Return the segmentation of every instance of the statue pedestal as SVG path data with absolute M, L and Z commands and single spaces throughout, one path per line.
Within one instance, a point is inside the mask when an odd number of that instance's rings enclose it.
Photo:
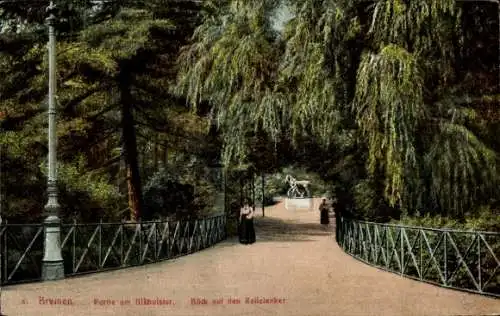
M 285 208 L 288 210 L 308 210 L 312 211 L 313 209 L 313 199 L 311 198 L 286 198 L 285 201 Z

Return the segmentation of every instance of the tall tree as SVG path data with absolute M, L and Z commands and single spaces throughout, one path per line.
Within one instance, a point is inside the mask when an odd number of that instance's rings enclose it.
M 74 27 L 70 32 L 59 29 L 58 56 L 59 84 L 58 99 L 60 106 L 59 134 L 61 162 L 60 171 L 64 173 L 65 164 L 74 160 L 74 152 L 82 151 L 86 161 L 83 167 L 87 172 L 116 176 L 109 167 L 117 166 L 116 160 L 123 156 L 127 166 L 130 207 L 133 219 L 140 217 L 141 205 L 141 178 L 138 170 L 137 127 L 174 135 L 177 139 L 183 136 L 184 129 L 169 125 L 164 107 L 177 106 L 183 103 L 166 93 L 169 79 L 173 77 L 172 62 L 178 49 L 196 22 L 197 6 L 194 2 L 189 5 L 184 2 L 165 7 L 163 2 L 147 1 L 138 4 L 112 3 L 115 11 L 109 11 L 106 18 L 96 19 L 86 24 L 82 16 L 82 27 Z M 46 94 L 45 73 L 47 65 L 45 59 L 45 36 L 36 37 L 33 32 L 25 31 L 26 35 L 11 32 L 4 35 L 1 39 L 10 46 L 2 46 L 3 54 L 0 61 L 9 67 L 1 68 L 8 74 L 2 81 L 0 107 L 7 111 L 7 119 L 2 122 L 4 128 L 13 132 L 2 135 L 3 141 L 16 145 L 21 156 L 36 144 L 44 152 L 43 126 L 45 117 L 41 105 Z M 181 25 L 180 31 L 176 31 L 168 17 Z M 30 12 L 19 11 L 14 13 L 19 17 L 30 16 Z M 79 11 L 67 17 L 74 20 L 78 18 Z M 44 20 L 32 18 L 30 26 Z M 33 155 L 35 166 L 39 165 L 36 161 L 41 155 Z M 174 112 L 169 112 L 171 119 L 179 115 Z M 20 79 L 28 84 L 19 86 Z M 117 151 L 120 141 L 124 148 Z M 19 136 L 26 142 L 19 143 Z M 97 14 L 93 8 L 91 17 Z M 21 136 L 29 134 L 29 138 Z
M 279 109 L 284 106 L 286 95 L 274 90 L 274 84 L 280 51 L 273 43 L 278 39 L 271 27 L 270 15 L 277 4 L 272 1 L 230 1 L 215 6 L 208 1 L 204 23 L 196 29 L 193 44 L 185 48 L 180 57 L 180 68 L 177 92 L 181 95 L 185 95 L 195 108 L 203 101 L 209 101 L 213 108 L 215 118 L 223 132 L 225 144 L 224 157 L 226 163 L 235 159 L 244 160 L 247 152 L 247 147 L 245 135 L 257 126 L 267 129 L 276 140 L 280 132 L 280 127 L 286 118 Z
M 233 0 L 220 7 L 214 16 L 207 17 L 195 33 L 193 44 L 187 47 L 180 60 L 181 68 L 178 87 L 195 106 L 201 99 L 210 101 L 226 133 L 226 151 L 247 147 L 247 131 L 252 129 L 265 131 L 275 139 L 288 136 L 296 142 L 307 137 L 314 137 L 322 143 L 324 149 L 335 148 L 344 153 L 356 153 L 355 160 L 366 160 L 366 184 L 390 206 L 405 212 L 432 211 L 459 216 L 468 208 L 491 197 L 498 177 L 496 170 L 496 155 L 477 131 L 478 124 L 473 107 L 457 100 L 466 99 L 461 83 L 464 73 L 455 71 L 465 55 L 455 48 L 463 45 L 464 32 L 468 32 L 463 23 L 471 13 L 460 9 L 455 0 L 429 0 L 409 3 L 398 0 L 378 0 L 372 4 L 338 0 L 306 1 L 288 1 L 294 17 L 286 25 L 283 34 L 277 34 L 269 23 L 272 11 L 278 4 L 274 1 L 243 1 Z M 348 149 L 356 146 L 367 149 L 367 155 Z M 229 158 L 244 156 L 230 153 Z

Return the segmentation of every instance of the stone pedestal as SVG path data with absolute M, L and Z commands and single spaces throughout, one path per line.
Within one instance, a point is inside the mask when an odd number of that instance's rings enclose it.
M 42 262 L 42 280 L 57 280 L 65 278 L 64 271 L 64 266 L 63 259 L 61 254 L 60 235 L 60 223 L 59 219 L 55 216 L 49 216 L 45 222 L 45 233 L 44 256 Z
M 60 261 L 51 261 L 43 262 L 42 269 L 42 280 L 45 281 L 60 280 L 64 278 L 64 265 L 62 260 Z
M 288 210 L 308 210 L 312 211 L 313 209 L 313 199 L 309 198 L 286 198 L 285 201 L 285 208 Z

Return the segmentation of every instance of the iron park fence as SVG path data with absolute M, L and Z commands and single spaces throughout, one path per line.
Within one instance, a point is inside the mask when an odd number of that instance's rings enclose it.
M 349 254 L 370 265 L 411 278 L 450 288 L 500 297 L 500 233 L 426 228 L 368 222 L 342 218 L 339 236 L 339 245 Z
M 97 223 L 85 224 L 73 222 L 61 225 L 61 246 L 65 269 L 65 275 L 70 276 L 140 265 L 166 260 L 193 253 L 216 244 L 226 238 L 226 215 L 216 215 L 195 220 L 183 221 L 158 221 L 131 223 Z M 5 223 L 0 227 L 1 251 L 1 284 L 10 284 L 37 281 L 41 279 L 41 267 L 43 256 L 44 228 L 43 224 L 15 224 Z

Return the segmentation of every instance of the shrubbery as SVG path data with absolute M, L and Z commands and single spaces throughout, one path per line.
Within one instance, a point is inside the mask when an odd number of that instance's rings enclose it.
M 194 188 L 192 185 L 181 183 L 171 175 L 164 172 L 157 172 L 144 187 L 144 211 L 143 220 L 150 220 L 154 218 L 162 218 L 174 215 L 182 216 L 182 214 L 189 215 L 195 215 L 195 210 L 193 209 L 194 195 Z
M 174 216 L 179 219 L 207 215 L 211 213 L 216 199 L 217 191 L 215 184 L 211 182 L 208 168 L 196 161 L 187 162 L 181 161 L 177 161 L 179 162 L 170 164 L 155 174 L 144 186 L 144 190 L 145 212 L 149 218 L 158 218 Z
M 481 231 L 500 231 L 500 214 L 498 209 L 491 209 L 488 205 L 480 208 L 475 212 L 460 220 L 452 218 L 440 216 L 441 215 L 431 216 L 427 214 L 422 216 L 411 216 L 402 217 L 401 220 L 395 220 L 392 222 L 413 226 L 435 228 L 444 228 L 457 229 Z
M 120 219 L 120 211 L 126 208 L 126 196 L 120 193 L 117 187 L 110 183 L 110 178 L 107 174 L 89 171 L 86 171 L 86 161 L 83 155 L 78 155 L 72 164 L 59 162 L 58 168 L 59 203 L 61 204 L 61 219 L 68 220 L 76 216 L 80 222 L 96 222 L 100 220 L 107 221 L 115 221 Z M 47 164 L 44 162 L 39 166 L 45 176 L 47 173 Z

